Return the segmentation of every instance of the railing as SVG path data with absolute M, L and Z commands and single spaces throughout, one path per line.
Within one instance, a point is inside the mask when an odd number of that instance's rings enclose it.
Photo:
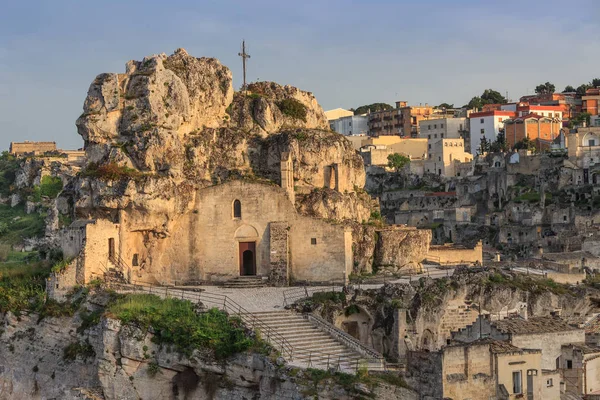
M 133 286 L 133 292 L 139 291 L 160 296 L 175 298 L 179 298 L 202 304 L 210 308 L 215 307 L 237 317 L 251 329 L 257 331 L 286 358 L 293 362 L 294 350 L 290 343 L 280 334 L 258 318 L 257 316 L 251 313 L 225 295 L 211 293 L 204 291 L 200 292 L 164 287 L 153 286 L 146 283 L 134 282 L 133 285 L 124 285 L 124 287 Z
M 312 297 L 313 293 L 324 292 L 329 292 L 342 291 L 344 286 L 334 283 L 330 283 L 329 285 L 321 286 L 306 286 L 298 287 L 290 289 L 283 291 L 284 302 L 284 306 L 289 306 L 300 300 Z
M 376 351 L 365 346 L 359 341 L 347 333 L 335 327 L 320 317 L 307 313 L 302 316 L 310 321 L 322 331 L 336 338 L 347 346 L 363 356 L 378 360 L 384 363 L 384 357 Z

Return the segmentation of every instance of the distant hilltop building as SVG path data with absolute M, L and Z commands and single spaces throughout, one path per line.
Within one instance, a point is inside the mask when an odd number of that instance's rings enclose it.
M 41 142 L 25 141 L 23 142 L 11 142 L 9 152 L 13 155 L 38 155 L 43 154 L 47 152 L 53 152 L 57 151 L 56 142 Z
M 85 151 L 81 149 L 77 150 L 63 150 L 57 148 L 56 142 L 43 142 L 26 141 L 22 142 L 11 142 L 9 150 L 9 153 L 15 156 L 45 156 L 66 158 L 67 162 L 73 165 L 81 165 L 85 158 Z

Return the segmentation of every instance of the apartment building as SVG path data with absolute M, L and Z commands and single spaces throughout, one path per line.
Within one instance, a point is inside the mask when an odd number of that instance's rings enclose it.
M 483 112 L 471 113 L 469 117 L 470 145 L 470 150 L 471 154 L 475 155 L 480 153 L 481 141 L 485 138 L 488 142 L 492 142 L 496 141 L 498 134 L 504 130 L 504 121 L 516 117 L 516 111 L 493 110 Z
M 442 118 L 433 118 L 419 121 L 419 127 L 420 137 L 428 139 L 430 145 L 432 145 L 441 139 L 447 138 L 448 139 L 455 139 L 463 137 L 464 134 L 468 128 L 467 125 L 467 118 L 451 118 L 446 117 Z

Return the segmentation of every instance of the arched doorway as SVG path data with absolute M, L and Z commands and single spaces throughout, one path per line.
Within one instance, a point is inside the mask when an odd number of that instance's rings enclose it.
M 256 275 L 256 255 L 255 257 L 256 243 L 254 242 L 239 242 L 239 257 L 240 271 L 240 275 L 245 276 L 252 275 Z

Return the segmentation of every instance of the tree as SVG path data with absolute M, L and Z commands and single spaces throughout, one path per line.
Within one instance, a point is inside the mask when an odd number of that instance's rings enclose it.
M 551 94 L 555 92 L 555 85 L 549 82 L 547 82 L 536 86 L 535 91 L 538 94 Z
M 364 114 L 370 111 L 374 112 L 393 109 L 394 108 L 390 105 L 386 103 L 372 103 L 374 104 L 364 105 L 359 107 L 354 110 L 354 115 L 359 115 Z
M 481 96 L 481 98 L 484 102 L 484 104 L 506 104 L 508 100 L 497 91 L 490 89 L 486 89 Z
M 594 78 L 591 82 L 591 86 L 594 87 L 600 87 L 600 78 Z
M 536 151 L 535 142 L 531 141 L 527 136 L 520 141 L 514 144 L 516 145 L 512 148 L 516 150 L 525 149 L 529 150 L 533 152 Z
M 573 86 L 569 85 L 567 85 L 563 91 L 562 92 L 562 93 L 575 92 L 576 92 L 576 90 Z
M 572 128 L 583 125 L 584 121 L 589 127 L 591 114 L 586 112 L 581 112 L 583 113 L 580 113 L 569 121 L 569 127 Z
M 442 103 L 436 108 L 443 109 L 452 109 L 454 108 L 454 104 Z
M 481 109 L 484 105 L 489 104 L 503 104 L 507 103 L 507 99 L 498 92 L 492 89 L 485 89 L 481 96 L 474 96 L 466 106 L 467 108 L 476 109 Z
M 398 153 L 394 153 L 387 156 L 388 163 L 388 167 L 390 168 L 394 168 L 397 172 L 402 169 L 407 165 L 410 163 L 410 158 L 407 157 Z
M 590 84 L 581 84 L 576 90 L 577 94 L 580 95 L 585 95 L 586 90 L 592 87 L 591 86 Z
M 493 152 L 503 152 L 508 150 L 508 146 L 505 139 L 505 134 L 501 132 L 502 133 L 499 133 L 495 141 L 491 143 L 490 147 L 490 151 Z
M 488 153 L 490 150 L 490 143 L 484 136 L 481 140 L 479 150 L 479 154 L 481 154 Z

